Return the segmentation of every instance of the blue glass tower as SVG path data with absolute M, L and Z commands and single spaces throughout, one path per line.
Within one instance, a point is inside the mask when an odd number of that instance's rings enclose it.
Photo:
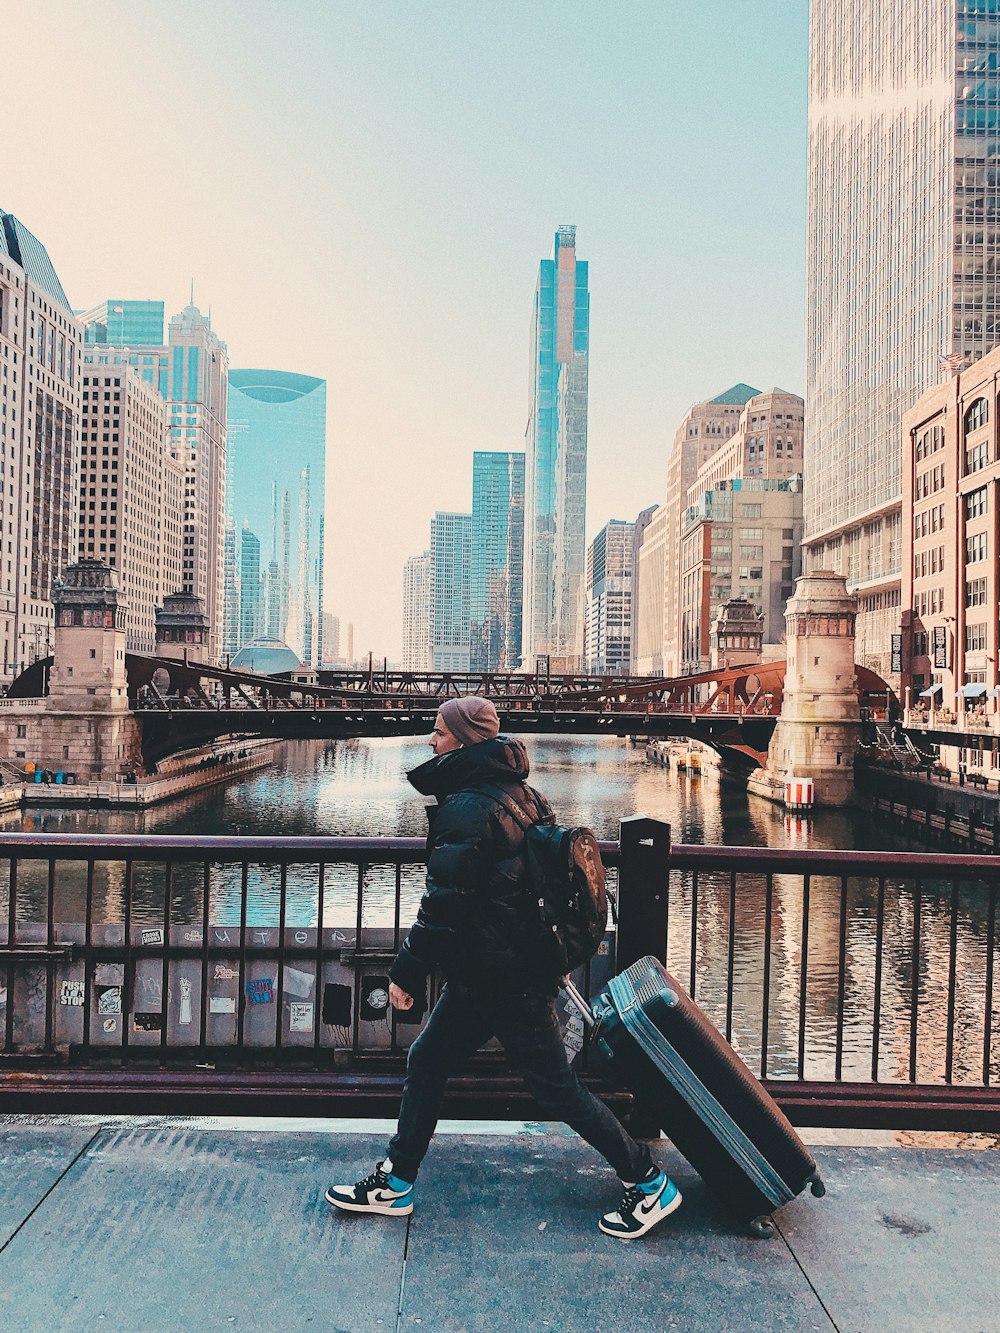
M 137 347 L 152 347 L 163 343 L 165 302 L 152 300 L 127 300 L 123 298 L 111 298 L 78 316 L 84 327 L 84 340 L 86 344 Z
M 326 383 L 323 379 L 277 370 L 239 369 L 229 371 L 227 508 L 235 531 L 241 535 L 241 554 L 253 550 L 247 532 L 259 542 L 261 577 L 247 579 L 246 604 L 236 619 L 243 634 L 251 627 L 287 642 L 303 662 L 318 665 L 322 658 L 322 521 L 325 485 L 326 427 Z M 242 596 L 242 590 L 229 587 L 227 596 Z M 226 644 L 223 650 L 233 652 L 243 644 Z
M 523 452 L 476 452 L 473 456 L 471 618 L 471 670 L 477 671 L 509 670 L 519 665 L 521 626 L 524 470 L 525 462 Z
M 588 264 L 577 260 L 575 226 L 560 227 L 555 236 L 552 258 L 541 262 L 535 296 L 532 325 L 531 400 L 526 449 L 522 660 L 532 670 L 539 655 L 547 657 L 552 670 L 579 670 L 583 646 L 582 608 L 584 592 L 589 341 L 589 301 Z

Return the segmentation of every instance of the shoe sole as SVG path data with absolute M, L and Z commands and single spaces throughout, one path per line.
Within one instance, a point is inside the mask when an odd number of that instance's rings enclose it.
M 336 1198 L 328 1191 L 324 1196 L 326 1201 L 332 1206 L 345 1211 L 393 1216 L 403 1216 L 411 1214 L 414 1208 L 413 1202 L 397 1207 L 389 1205 L 373 1205 L 352 1203 Z
M 597 1225 L 602 1232 L 615 1238 L 626 1241 L 640 1238 L 646 1234 L 660 1222 L 679 1208 L 682 1202 L 682 1194 L 678 1191 L 670 1203 L 661 1209 L 657 1216 L 650 1221 L 640 1230 L 629 1232 L 622 1232 L 605 1227 L 602 1218 Z

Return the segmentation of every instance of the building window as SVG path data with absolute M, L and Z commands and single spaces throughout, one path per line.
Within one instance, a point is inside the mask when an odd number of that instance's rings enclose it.
M 984 577 L 969 580 L 966 584 L 965 595 L 965 607 L 972 607 L 985 605 L 987 601 L 988 580 Z
M 966 565 L 987 559 L 987 533 L 978 533 L 966 538 Z
M 965 451 L 964 474 L 968 475 L 980 470 L 990 462 L 989 440 L 984 440 Z
M 988 421 L 988 401 L 984 398 L 979 398 L 967 410 L 964 421 L 966 434 L 978 429 Z
M 966 520 L 985 515 L 988 510 L 988 488 L 984 486 L 964 496 L 964 512 Z
M 987 627 L 985 623 L 966 624 L 964 640 L 966 652 L 985 652 L 987 641 Z

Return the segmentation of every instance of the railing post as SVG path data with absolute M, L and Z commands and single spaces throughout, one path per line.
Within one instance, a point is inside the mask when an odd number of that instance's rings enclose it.
M 620 972 L 639 959 L 651 955 L 666 964 L 671 829 L 668 823 L 642 816 L 625 818 L 620 823 L 621 860 L 619 877 L 618 910 L 619 916 L 616 946 L 616 971 Z
M 637 816 L 620 821 L 620 860 L 616 949 L 616 972 L 620 973 L 631 964 L 646 956 L 652 956 L 666 964 L 669 897 L 669 865 L 671 838 L 670 825 L 652 818 Z M 658 1139 L 662 1127 L 657 1110 L 653 1105 L 637 1096 L 629 1116 L 628 1127 L 633 1136 L 639 1139 Z

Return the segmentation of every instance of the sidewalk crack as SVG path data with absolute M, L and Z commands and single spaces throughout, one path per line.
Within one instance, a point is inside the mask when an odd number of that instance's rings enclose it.
M 782 1231 L 779 1220 L 776 1216 L 773 1220 L 776 1229 L 790 1255 L 816 1298 L 821 1308 L 829 1320 L 832 1327 L 838 1333 L 842 1333 L 829 1309 L 797 1256 L 784 1232 Z
M 395 1333 L 400 1333 L 402 1317 L 406 1274 L 412 1217 L 408 1216 L 406 1220 L 406 1229 L 404 1241 L 403 1258 L 397 1304 L 397 1317 Z
M 104 1131 L 101 1126 L 82 1147 L 8 1238 L 0 1247 L 1 1255 L 42 1206 L 77 1163 L 90 1149 Z

